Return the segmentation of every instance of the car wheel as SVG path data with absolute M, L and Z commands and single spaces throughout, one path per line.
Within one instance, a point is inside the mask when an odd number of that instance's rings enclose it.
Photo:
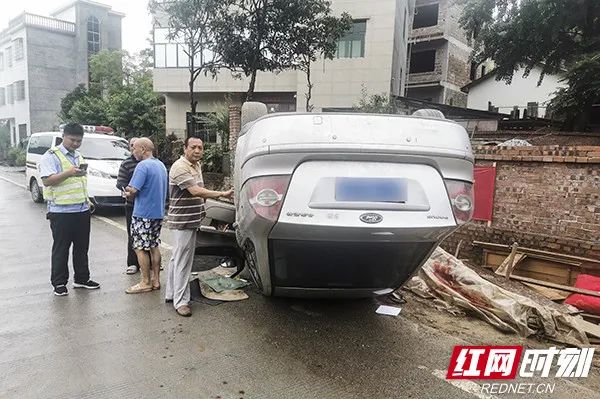
M 42 203 L 43 201 L 43 196 L 42 191 L 37 182 L 35 179 L 32 179 L 30 183 L 30 191 L 33 202 L 38 203 Z

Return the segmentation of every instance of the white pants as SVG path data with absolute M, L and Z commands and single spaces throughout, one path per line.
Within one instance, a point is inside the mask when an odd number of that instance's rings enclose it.
M 173 305 L 175 309 L 185 305 L 189 305 L 190 297 L 189 279 L 191 274 L 196 243 L 196 237 L 197 229 L 173 230 L 172 232 L 172 236 L 174 240 L 174 245 L 167 272 L 167 283 L 166 287 L 165 298 L 173 300 Z

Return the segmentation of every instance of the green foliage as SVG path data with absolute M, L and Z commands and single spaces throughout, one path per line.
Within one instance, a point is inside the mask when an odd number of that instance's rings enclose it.
M 7 157 L 8 151 L 11 145 L 10 131 L 7 123 L 0 123 L 0 160 L 4 159 Z
M 207 144 L 204 149 L 204 153 L 202 159 L 202 171 L 207 172 L 221 173 L 222 171 L 223 153 L 222 149 L 219 145 L 213 144 Z
M 539 85 L 547 73 L 562 74 L 567 68 L 567 75 L 571 75 L 571 69 L 588 56 L 597 52 L 600 47 L 600 2 L 594 0 L 459 0 L 465 6 L 460 22 L 470 36 L 474 37 L 474 61 L 479 62 L 489 59 L 496 63 L 496 78 L 511 82 L 514 71 L 522 68 L 526 77 L 534 66 L 542 68 Z M 590 113 L 591 107 L 584 109 L 569 108 L 568 112 L 575 112 L 577 115 L 570 115 L 566 119 L 585 121 L 578 114 Z M 573 98 L 584 96 L 574 88 L 570 88 Z M 573 80 L 566 78 L 569 83 Z
M 568 87 L 557 90 L 554 97 L 549 104 L 548 111 L 552 114 L 553 118 L 564 121 L 566 129 L 572 129 L 577 127 L 586 126 L 589 122 L 589 113 L 580 111 L 590 109 L 592 105 L 600 103 L 600 51 L 594 54 L 584 56 L 571 67 L 562 81 L 567 83 Z
M 148 60 L 148 52 L 143 53 L 136 57 L 131 57 L 125 52 L 118 52 L 103 50 L 91 57 L 90 64 L 90 71 L 92 78 L 91 87 L 88 91 L 83 85 L 78 86 L 61 101 L 61 112 L 59 116 L 62 122 L 76 122 L 84 124 L 112 126 L 119 134 L 127 137 L 143 135 L 149 136 L 158 132 L 164 132 L 164 108 L 163 99 L 153 91 L 152 83 L 151 66 Z
M 65 121 L 72 121 L 71 110 L 73 106 L 77 101 L 81 100 L 87 96 L 87 89 L 84 84 L 80 84 L 64 97 L 61 101 L 61 110 L 59 114 L 60 120 Z
M 99 96 L 106 98 L 117 92 L 122 88 L 124 79 L 123 60 L 127 56 L 125 52 L 104 49 L 90 57 L 89 65 L 90 71 L 90 91 L 95 96 Z
M 365 86 L 362 89 L 362 95 L 359 101 L 358 105 L 354 106 L 354 109 L 359 112 L 366 113 L 394 114 L 395 114 L 397 110 L 395 104 L 388 95 L 384 94 L 377 94 L 369 95 L 367 92 Z
M 21 146 L 16 146 L 18 147 L 13 147 L 8 150 L 7 159 L 9 166 L 25 166 L 26 162 L 26 154 L 25 149 Z

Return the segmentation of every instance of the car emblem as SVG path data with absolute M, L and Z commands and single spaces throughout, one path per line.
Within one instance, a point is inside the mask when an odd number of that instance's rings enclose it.
M 370 224 L 375 224 L 380 223 L 383 219 L 382 215 L 375 213 L 365 213 L 360 216 L 360 220 L 365 223 Z

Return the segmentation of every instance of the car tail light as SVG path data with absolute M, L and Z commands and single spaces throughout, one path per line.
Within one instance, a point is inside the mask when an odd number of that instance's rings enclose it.
M 446 187 L 449 195 L 452 208 L 455 218 L 458 224 L 463 224 L 472 219 L 474 209 L 473 184 L 469 182 L 454 180 L 445 180 Z
M 278 219 L 279 215 L 291 177 L 290 175 L 278 175 L 276 176 L 265 176 L 253 178 L 248 181 L 246 187 L 248 201 L 256 213 L 267 220 L 274 221 Z

